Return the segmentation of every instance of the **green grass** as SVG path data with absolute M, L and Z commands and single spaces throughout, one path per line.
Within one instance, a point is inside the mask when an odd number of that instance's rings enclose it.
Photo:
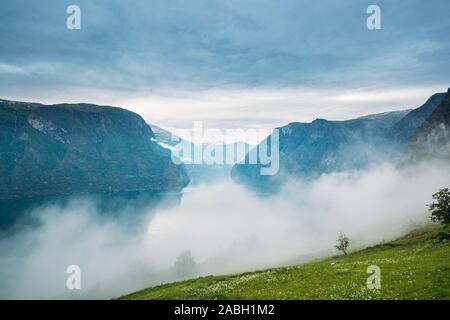
M 345 257 L 332 258 L 296 266 L 277 268 L 231 276 L 209 276 L 150 288 L 121 297 L 121 299 L 291 299 L 450 299 L 450 240 L 438 236 L 443 229 L 434 225 L 417 230 L 397 240 L 365 249 L 351 254 Z M 367 267 L 371 265 L 378 265 L 381 270 L 381 290 L 368 290 L 366 284 L 368 274 Z M 337 264 L 331 266 L 332 261 Z

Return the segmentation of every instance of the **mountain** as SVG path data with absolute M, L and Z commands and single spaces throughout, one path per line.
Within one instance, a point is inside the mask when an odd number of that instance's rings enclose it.
M 170 152 L 155 142 L 155 136 L 152 130 L 139 115 L 124 109 L 114 107 L 89 104 L 67 104 L 45 105 L 41 104 L 0 100 L 0 199 L 55 195 L 64 195 L 95 192 L 138 191 L 148 190 L 157 191 L 179 190 L 188 184 L 189 180 L 183 166 L 175 165 L 171 160 Z
M 401 120 L 405 118 L 412 110 L 413 109 L 407 109 L 405 110 L 386 112 L 368 115 L 357 118 L 358 119 L 362 119 L 375 120 L 380 121 L 389 126 L 392 126 L 396 124 Z
M 316 178 L 322 174 L 330 172 L 364 168 L 375 158 L 379 157 L 378 150 L 385 143 L 384 134 L 391 126 L 391 119 L 387 115 L 383 117 L 374 119 L 368 118 L 362 118 L 345 121 L 330 121 L 322 119 L 317 119 L 310 123 L 291 123 L 286 126 L 277 128 L 279 136 L 279 172 L 274 175 L 260 175 L 261 164 L 249 164 L 249 156 L 247 155 L 245 161 L 237 164 L 232 171 L 233 178 L 237 181 L 259 189 L 263 186 L 263 191 L 275 188 L 284 181 L 287 176 L 309 179 Z M 394 113 L 393 117 L 398 117 L 398 113 Z M 266 143 L 263 141 L 260 145 Z
M 243 158 L 250 148 L 248 144 L 243 142 L 239 142 L 228 144 L 193 143 L 176 136 L 169 131 L 160 127 L 151 124 L 151 126 L 155 135 L 155 140 L 163 147 L 178 154 L 183 145 L 190 147 L 190 152 L 186 153 L 182 153 L 181 159 L 183 162 L 190 180 L 190 185 L 193 186 L 202 183 L 211 182 L 229 178 L 231 170 L 235 162 L 238 162 Z M 199 150 L 203 153 L 209 150 L 214 149 L 222 150 L 223 155 L 226 155 L 226 150 L 232 148 L 237 158 L 236 161 L 232 163 L 223 163 L 209 164 L 202 161 L 202 163 L 194 163 L 194 150 Z M 238 150 L 243 150 L 242 156 L 238 157 Z
M 406 157 L 412 160 L 419 160 L 427 157 L 442 158 L 450 159 L 450 87 L 444 98 L 431 114 L 421 125 L 416 131 L 412 137 L 407 150 Z
M 242 183 L 261 191 L 274 191 L 285 182 L 287 177 L 304 179 L 308 180 L 316 178 L 325 173 L 362 169 L 366 168 L 376 161 L 383 160 L 396 161 L 401 158 L 405 149 L 414 133 L 437 107 L 443 99 L 446 94 L 438 93 L 429 98 L 425 104 L 414 110 L 395 111 L 370 115 L 344 121 L 330 121 L 322 119 L 317 119 L 310 123 L 292 123 L 276 129 L 279 134 L 279 172 L 271 176 L 260 175 L 262 165 L 258 164 L 249 164 L 249 156 L 232 168 L 232 176 L 235 181 Z M 258 146 L 265 144 L 266 140 Z
M 149 124 L 151 127 L 154 134 L 154 137 L 157 142 L 164 145 L 169 146 L 175 146 L 182 141 L 183 141 L 183 139 L 175 135 L 171 132 L 167 130 L 153 124 Z
M 446 93 L 437 93 L 433 95 L 421 106 L 415 109 L 410 112 L 393 126 L 389 134 L 392 140 L 400 144 L 400 148 L 405 148 L 410 140 L 417 130 L 422 124 L 433 112 L 440 103 L 445 99 Z

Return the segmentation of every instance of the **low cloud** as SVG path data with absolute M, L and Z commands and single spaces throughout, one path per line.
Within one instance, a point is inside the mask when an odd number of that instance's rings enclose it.
M 124 227 L 123 219 L 106 218 L 98 213 L 94 200 L 74 200 L 65 205 L 51 205 L 38 208 L 34 213 L 41 221 L 38 226 L 28 227 L 0 241 L 0 298 L 110 298 L 149 286 L 178 279 L 172 268 L 179 254 L 186 250 L 190 251 L 198 264 L 197 275 L 246 271 L 336 254 L 333 249 L 339 230 L 349 235 L 352 250 L 397 236 L 427 220 L 428 213 L 425 205 L 431 201 L 431 194 L 446 186 L 450 180 L 449 164 L 429 163 L 400 170 L 390 165 L 379 166 L 368 171 L 336 173 L 325 175 L 311 183 L 291 182 L 279 195 L 271 197 L 256 195 L 231 182 L 204 185 L 184 194 L 181 203 L 175 206 L 144 210 L 143 219 L 147 225 L 144 232 Z M 66 290 L 66 267 L 74 264 L 80 266 L 82 271 L 82 288 L 79 292 Z M 127 212 L 123 212 L 122 217 L 127 217 Z

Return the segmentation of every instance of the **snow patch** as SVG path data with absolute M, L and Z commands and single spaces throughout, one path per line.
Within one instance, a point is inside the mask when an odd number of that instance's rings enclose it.
M 158 144 L 164 148 L 168 149 L 172 151 L 175 151 L 176 149 L 175 147 L 168 144 L 162 142 L 158 142 Z
M 166 149 L 169 149 L 173 154 L 174 152 L 177 154 L 178 154 L 178 150 L 176 146 L 174 146 L 161 142 L 157 142 L 160 146 Z M 191 158 L 187 157 L 180 157 L 180 159 L 183 163 L 188 164 L 193 163 L 193 161 Z
M 63 138 L 59 135 L 57 131 L 57 127 L 50 121 L 48 121 L 44 119 L 31 116 L 28 119 L 28 123 L 35 129 L 45 134 L 49 134 L 51 137 L 60 142 L 63 143 L 65 142 Z M 63 128 L 62 132 L 67 132 L 67 130 Z

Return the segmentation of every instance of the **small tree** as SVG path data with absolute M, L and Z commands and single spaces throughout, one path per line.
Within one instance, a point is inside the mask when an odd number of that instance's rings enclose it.
M 176 272 L 178 276 L 183 277 L 187 277 L 192 276 L 195 274 L 197 265 L 194 258 L 191 253 L 190 251 L 183 251 L 178 257 L 175 263 L 174 267 Z
M 431 215 L 430 217 L 433 222 L 438 222 L 444 225 L 444 228 L 450 225 L 450 193 L 448 188 L 443 188 L 438 192 L 432 195 L 434 202 L 428 205 Z
M 342 232 L 341 231 L 338 235 L 338 237 L 337 241 L 338 245 L 335 246 L 336 249 L 343 252 L 345 256 L 346 254 L 347 256 L 347 250 L 350 242 L 348 237 Z

